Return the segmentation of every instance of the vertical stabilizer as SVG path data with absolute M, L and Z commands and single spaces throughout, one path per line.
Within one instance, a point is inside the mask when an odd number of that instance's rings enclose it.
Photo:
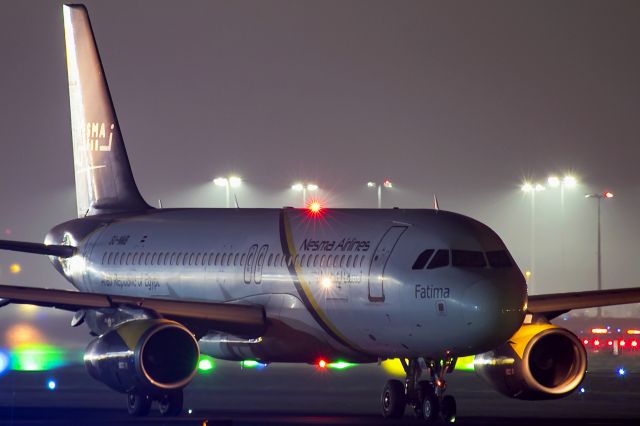
M 150 208 L 140 195 L 134 180 L 94 37 L 87 11 L 83 5 L 63 5 L 72 131 L 78 217 L 102 213 L 136 211 Z

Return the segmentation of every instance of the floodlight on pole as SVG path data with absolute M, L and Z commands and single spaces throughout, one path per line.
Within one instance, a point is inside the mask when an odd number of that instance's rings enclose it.
M 382 183 L 379 183 L 372 181 L 367 182 L 367 187 L 372 188 L 376 188 L 377 190 L 377 204 L 378 208 L 381 208 L 382 206 L 381 198 L 382 194 L 382 188 L 389 188 L 387 189 L 393 188 L 393 184 L 392 183 L 389 179 L 385 179 Z
M 301 191 L 302 193 L 302 203 L 303 207 L 306 207 L 306 203 L 307 191 L 312 191 L 310 192 L 317 191 L 319 188 L 318 184 L 311 183 L 307 183 L 295 182 L 291 187 L 292 190 L 297 191 Z
M 597 269 L 597 290 L 602 290 L 602 264 L 601 241 L 601 201 L 604 199 L 608 199 L 613 198 L 614 194 L 610 191 L 606 191 L 602 193 L 597 193 L 585 194 L 585 198 L 592 198 L 597 200 Z M 601 307 L 597 307 L 597 317 L 601 317 L 602 312 Z
M 242 185 L 242 179 L 237 176 L 230 176 L 228 177 L 218 177 L 213 180 L 213 183 L 217 186 L 225 188 L 225 193 L 226 207 L 229 208 L 230 206 L 230 187 L 237 188 Z

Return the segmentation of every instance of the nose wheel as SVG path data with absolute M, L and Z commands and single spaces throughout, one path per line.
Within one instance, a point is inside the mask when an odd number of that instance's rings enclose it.
M 401 360 L 406 376 L 404 384 L 397 380 L 389 380 L 386 384 L 381 395 L 382 413 L 384 418 L 398 418 L 403 416 L 406 405 L 410 405 L 414 410 L 416 417 L 421 418 L 428 422 L 441 421 L 445 423 L 452 423 L 456 421 L 457 404 L 454 397 L 450 395 L 444 395 L 446 384 L 444 377 L 446 373 L 453 371 L 456 359 L 452 357 L 444 359 L 432 360 L 417 359 Z M 430 376 L 430 380 L 420 380 L 424 371 Z

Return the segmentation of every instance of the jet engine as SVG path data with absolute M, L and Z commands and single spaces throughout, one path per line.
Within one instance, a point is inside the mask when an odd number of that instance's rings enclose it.
M 496 349 L 477 356 L 475 360 L 475 369 L 478 374 L 501 393 L 509 397 L 526 400 L 537 400 L 561 398 L 573 391 L 581 383 L 587 368 L 587 354 L 579 339 L 570 331 L 547 323 L 523 325 L 509 341 Z
M 123 323 L 92 341 L 88 346 L 84 356 L 85 366 L 92 377 L 119 392 L 143 391 L 148 394 L 158 393 L 163 391 L 180 389 L 186 386 L 195 375 L 199 358 L 199 350 L 197 342 L 191 332 L 179 323 L 163 319 L 139 319 Z

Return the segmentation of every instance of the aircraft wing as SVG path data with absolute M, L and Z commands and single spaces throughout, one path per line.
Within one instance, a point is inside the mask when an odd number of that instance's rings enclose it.
M 53 289 L 0 285 L 0 306 L 10 303 L 25 304 L 57 308 L 72 311 L 87 309 L 115 308 L 119 306 L 129 306 L 152 311 L 163 317 L 177 321 L 205 332 L 209 330 L 221 331 L 244 336 L 258 337 L 266 330 L 266 320 L 264 308 L 258 305 L 247 305 L 231 303 L 222 303 L 175 300 L 99 294 Z
M 633 288 L 563 293 L 538 295 L 528 296 L 528 312 L 530 313 L 543 315 L 551 319 L 571 310 L 616 305 L 635 303 L 640 303 L 640 287 Z

